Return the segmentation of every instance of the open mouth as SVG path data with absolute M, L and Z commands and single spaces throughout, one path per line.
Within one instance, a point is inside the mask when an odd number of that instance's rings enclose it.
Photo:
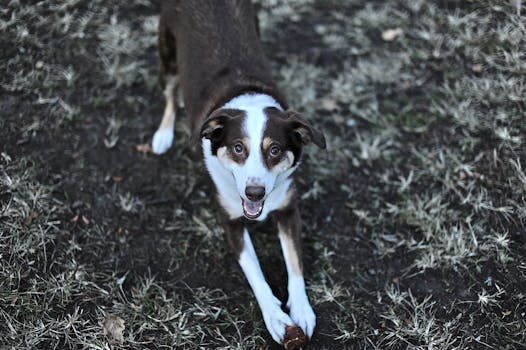
M 246 200 L 242 198 L 243 211 L 244 215 L 247 219 L 254 219 L 258 218 L 261 214 L 263 209 L 264 201 L 264 200 L 254 202 L 252 201 Z

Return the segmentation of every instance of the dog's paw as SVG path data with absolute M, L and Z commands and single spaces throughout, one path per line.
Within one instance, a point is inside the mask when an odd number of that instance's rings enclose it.
M 272 304 L 262 309 L 263 317 L 266 327 L 269 332 L 274 340 L 279 343 L 282 343 L 285 335 L 286 327 L 294 324 L 290 317 L 286 313 L 282 311 L 279 304 L 273 303 Z
M 174 137 L 174 133 L 173 129 L 158 129 L 155 133 L 153 137 L 152 144 L 152 150 L 154 153 L 159 155 L 164 153 L 172 146 Z
M 314 331 L 316 324 L 316 316 L 307 298 L 306 294 L 301 295 L 289 298 L 287 305 L 290 311 L 290 316 L 293 322 L 299 326 L 310 339 Z

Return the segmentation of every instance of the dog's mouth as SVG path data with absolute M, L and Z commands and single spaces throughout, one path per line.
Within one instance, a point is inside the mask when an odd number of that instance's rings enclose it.
M 261 214 L 263 209 L 264 201 L 264 200 L 254 202 L 252 201 L 246 200 L 242 198 L 243 212 L 244 216 L 248 219 L 252 220 L 258 218 Z

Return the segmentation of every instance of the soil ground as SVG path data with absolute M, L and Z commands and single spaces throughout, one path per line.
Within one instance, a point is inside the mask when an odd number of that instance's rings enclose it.
M 258 2 L 262 38 L 277 80 L 291 104 L 325 132 L 329 150 L 309 149 L 296 177 L 302 196 L 304 260 L 309 295 L 318 318 L 311 349 L 526 349 L 526 82 L 526 8 L 518 1 L 292 1 L 266 0 Z M 164 103 L 157 79 L 156 29 L 160 3 L 148 0 L 113 1 L 83 0 L 24 2 L 14 0 L 0 10 L 0 349 L 253 349 L 279 349 L 267 333 L 256 302 L 218 224 L 210 183 L 191 143 L 184 107 L 179 108 L 174 148 L 161 157 L 144 151 L 160 119 Z M 280 300 L 286 300 L 286 273 L 273 222 L 254 228 L 252 235 L 266 277 Z M 108 333 L 108 322 L 113 321 L 117 331 Z

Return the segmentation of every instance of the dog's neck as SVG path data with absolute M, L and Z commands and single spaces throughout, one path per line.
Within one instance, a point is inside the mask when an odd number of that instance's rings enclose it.
M 246 93 L 235 97 L 223 105 L 221 108 L 227 108 L 244 110 L 257 109 L 262 110 L 268 107 L 274 107 L 279 109 L 283 111 L 282 106 L 271 96 L 266 94 L 256 93 Z

